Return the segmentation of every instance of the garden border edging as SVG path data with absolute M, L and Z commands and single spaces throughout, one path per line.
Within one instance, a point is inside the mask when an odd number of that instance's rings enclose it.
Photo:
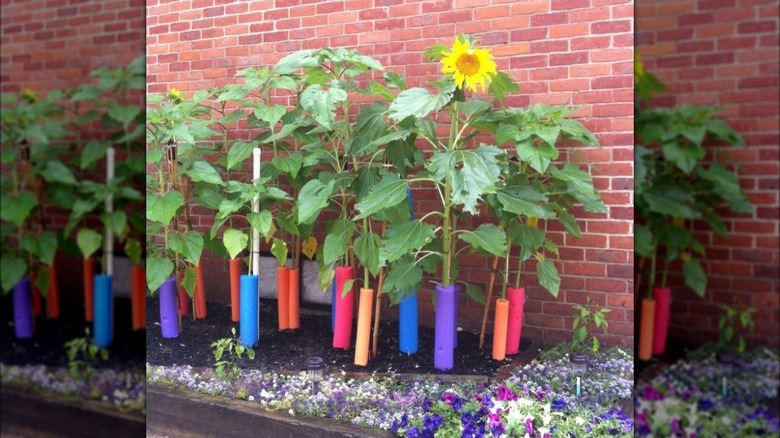
M 367 428 L 336 423 L 330 420 L 316 417 L 295 417 L 282 413 L 265 410 L 256 403 L 188 392 L 156 385 L 147 385 L 147 432 L 171 436 L 242 438 L 249 436 L 264 438 L 313 438 L 334 437 L 357 438 L 389 438 L 389 433 Z
M 32 438 L 55 437 L 104 438 L 108 436 L 115 438 L 127 438 L 144 436 L 146 429 L 146 423 L 144 415 L 120 411 L 101 402 L 36 391 L 27 391 L 4 384 L 0 391 L 2 422 L 2 433 Z

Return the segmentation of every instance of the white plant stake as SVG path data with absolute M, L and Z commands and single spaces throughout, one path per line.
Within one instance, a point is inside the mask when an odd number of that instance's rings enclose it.
M 260 253 L 260 238 L 259 231 L 253 228 L 252 231 L 252 266 L 251 267 L 253 275 L 259 275 L 260 265 L 260 261 L 259 257 Z M 253 180 L 256 180 L 260 178 L 261 154 L 261 149 L 256 147 L 253 151 Z M 255 213 L 259 213 L 260 209 L 259 202 L 259 195 L 255 195 L 252 201 L 252 211 Z
M 113 261 L 114 239 L 113 233 L 109 227 L 106 227 L 105 252 L 105 269 L 106 275 L 112 276 L 113 271 Z M 114 178 L 115 156 L 115 151 L 113 147 L 109 147 L 106 152 L 106 181 L 109 185 Z M 110 193 L 105 201 L 105 209 L 106 213 L 113 213 L 113 201 L 112 196 Z

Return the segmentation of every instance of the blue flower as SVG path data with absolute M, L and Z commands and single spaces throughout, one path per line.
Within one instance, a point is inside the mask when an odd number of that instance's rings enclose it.
M 423 411 L 427 412 L 431 410 L 431 401 L 427 398 L 423 401 L 422 406 Z
M 566 403 L 564 399 L 563 398 L 559 398 L 553 401 L 551 406 L 553 410 L 562 410 L 566 409 Z
M 420 434 L 419 430 L 415 427 L 413 427 L 406 430 L 405 435 L 408 438 L 417 438 L 421 435 Z
M 704 398 L 698 401 L 698 410 L 703 411 L 708 411 L 713 408 L 713 401 L 708 398 Z
M 433 415 L 431 416 L 425 416 L 423 420 L 423 427 L 426 431 L 430 431 L 432 433 L 439 429 L 443 423 L 443 418 L 439 415 Z

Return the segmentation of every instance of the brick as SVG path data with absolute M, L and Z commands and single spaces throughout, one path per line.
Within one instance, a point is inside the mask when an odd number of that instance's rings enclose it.
M 556 13 L 538 14 L 531 16 L 531 25 L 536 27 L 556 25 L 564 24 L 568 23 L 568 14 L 565 12 L 554 12 Z

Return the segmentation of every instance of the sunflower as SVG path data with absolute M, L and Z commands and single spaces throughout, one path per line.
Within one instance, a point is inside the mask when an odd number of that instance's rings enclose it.
M 37 100 L 37 93 L 33 90 L 29 88 L 24 88 L 22 94 L 23 99 L 28 103 L 35 103 Z
M 169 100 L 177 104 L 182 102 L 183 98 L 183 96 L 181 92 L 175 88 L 173 88 L 169 90 L 168 95 Z
M 638 54 L 636 53 L 635 52 L 634 59 L 634 71 L 635 83 L 639 82 L 644 74 L 644 67 L 642 62 Z
M 469 41 L 465 40 L 461 42 L 460 38 L 456 36 L 452 50 L 443 52 L 442 64 L 443 62 L 442 72 L 446 74 L 452 74 L 456 84 L 459 88 L 463 88 L 464 82 L 473 91 L 477 91 L 477 84 L 481 85 L 482 91 L 486 89 L 486 83 L 490 83 L 492 78 L 490 74 L 497 74 L 496 65 L 490 52 L 486 49 L 480 49 L 472 48 Z

